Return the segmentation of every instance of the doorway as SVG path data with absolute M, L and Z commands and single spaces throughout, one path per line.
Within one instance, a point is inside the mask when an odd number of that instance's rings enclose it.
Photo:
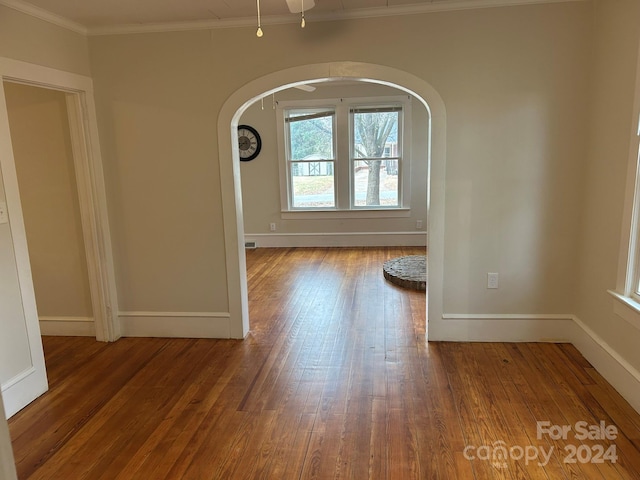
M 412 95 L 425 106 L 429 114 L 428 134 L 431 139 L 426 157 L 428 175 L 427 188 L 427 204 L 430 286 L 427 297 L 429 327 L 428 332 L 429 338 L 442 319 L 444 244 L 444 193 L 446 130 L 446 115 L 443 99 L 426 81 L 409 73 L 386 66 L 353 62 L 335 62 L 294 67 L 270 74 L 250 82 L 231 95 L 222 108 L 218 118 L 219 153 L 224 219 L 225 245 L 229 307 L 231 319 L 231 337 L 242 338 L 249 332 L 249 321 L 242 203 L 239 195 L 241 179 L 237 143 L 237 127 L 240 119 L 249 106 L 264 97 L 293 86 L 321 82 L 331 79 L 358 80 L 392 86 Z M 433 338 L 439 337 L 437 330 Z
M 65 94 L 61 91 L 5 81 L 4 86 L 14 157 L 27 240 L 41 333 L 45 335 L 95 336 L 96 334 L 80 209 L 69 123 Z
M 5 82 L 27 85 L 57 92 L 64 97 L 67 114 L 61 122 L 67 121 L 71 147 L 85 251 L 87 275 L 91 300 L 91 313 L 94 319 L 96 340 L 113 341 L 120 337 L 114 270 L 106 206 L 106 197 L 98 136 L 92 81 L 89 77 L 0 57 L 0 80 L 3 86 L 0 90 L 0 220 L 0 259 L 4 269 L 0 284 L 0 314 L 3 319 L 0 337 L 0 363 L 4 368 L 0 370 L 0 383 L 7 417 L 11 416 L 47 390 L 47 380 L 28 248 L 4 88 Z

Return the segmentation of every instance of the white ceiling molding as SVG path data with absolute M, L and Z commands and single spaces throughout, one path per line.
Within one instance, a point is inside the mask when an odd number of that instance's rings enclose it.
M 89 29 L 83 25 L 70 20 L 66 18 L 55 14 L 31 4 L 22 0 L 0 0 L 0 4 L 7 7 L 47 22 L 64 28 L 80 34 L 86 35 L 89 33 Z
M 197 30 L 255 26 L 256 22 L 255 17 L 178 22 L 120 25 L 93 27 L 87 27 L 32 5 L 22 0 L 0 0 L 0 4 L 85 35 L 107 35 L 141 33 Z M 312 12 L 307 15 L 307 19 L 312 22 L 409 15 L 438 12 L 524 5 L 576 2 L 585 2 L 591 0 L 450 0 L 452 1 L 423 4 L 405 5 L 347 10 L 325 14 Z M 299 18 L 294 15 L 262 17 L 262 26 L 267 25 L 299 23 Z

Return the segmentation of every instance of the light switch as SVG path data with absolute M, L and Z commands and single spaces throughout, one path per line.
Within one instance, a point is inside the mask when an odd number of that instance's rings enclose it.
M 7 206 L 6 202 L 0 202 L 0 224 L 4 224 L 8 223 L 8 217 Z

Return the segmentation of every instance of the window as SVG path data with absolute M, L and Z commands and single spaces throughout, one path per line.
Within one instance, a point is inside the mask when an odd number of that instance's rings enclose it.
M 636 77 L 636 96 L 634 103 L 634 115 L 635 119 L 633 129 L 635 134 L 630 138 L 629 163 L 629 172 L 633 171 L 635 175 L 627 177 L 626 196 L 628 200 L 625 205 L 624 218 L 623 237 L 625 241 L 624 247 L 620 251 L 619 266 L 625 268 L 619 268 L 615 290 L 607 290 L 618 301 L 614 302 L 613 309 L 615 314 L 640 330 L 640 76 Z
M 289 181 L 290 205 L 293 209 L 331 208 L 336 206 L 334 169 L 335 155 L 334 133 L 335 129 L 335 111 L 331 108 L 319 109 L 290 109 L 285 111 L 285 116 L 287 143 L 287 169 Z
M 336 99 L 304 102 L 278 102 L 279 128 L 282 127 L 279 143 L 281 159 L 281 195 L 283 211 L 324 211 L 407 210 L 409 206 L 409 163 L 407 159 L 408 129 L 404 128 L 404 118 L 410 110 L 410 99 L 404 96 L 369 99 Z
M 398 175 L 400 158 L 399 132 L 401 125 L 402 106 L 391 106 L 387 107 L 352 107 L 350 111 L 351 121 L 351 155 L 353 191 L 352 206 L 357 207 L 386 206 L 398 207 L 400 203 Z
M 625 263 L 624 279 L 619 276 L 617 284 L 617 291 L 609 290 L 612 295 L 632 310 L 618 309 L 614 304 L 614 311 L 631 323 L 640 328 L 640 317 L 636 314 L 640 313 L 640 113 L 636 113 L 638 120 L 635 139 L 631 145 L 630 158 L 635 170 L 634 180 L 628 179 L 628 187 L 629 192 L 633 191 L 633 202 L 629 212 L 630 228 L 627 232 L 628 236 L 628 248 L 621 250 L 621 264 Z M 629 311 L 634 311 L 634 315 L 629 315 Z M 637 103 L 640 105 L 640 96 Z
M 627 283 L 631 282 L 631 288 L 627 287 L 627 295 L 634 299 L 636 302 L 640 303 L 640 153 L 639 151 L 636 164 L 636 182 L 635 187 L 632 228 L 631 231 L 632 233 L 630 241 L 631 251 Z M 638 134 L 640 137 L 640 123 L 639 121 Z

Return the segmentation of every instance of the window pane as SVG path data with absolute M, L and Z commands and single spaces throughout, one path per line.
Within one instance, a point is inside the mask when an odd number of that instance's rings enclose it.
M 353 126 L 354 130 L 353 147 L 353 154 L 355 158 L 370 158 L 399 157 L 398 138 L 398 127 L 399 111 L 383 112 L 365 112 L 359 111 L 353 113 Z
M 291 167 L 291 181 L 292 185 L 291 200 L 292 207 L 297 208 L 331 208 L 335 207 L 334 175 L 334 162 L 306 162 L 292 162 Z
M 290 110 L 286 112 L 286 120 L 289 127 L 290 151 L 290 160 L 321 160 L 334 159 L 333 123 L 334 115 L 334 111 L 325 109 L 305 109 L 303 110 Z
M 399 206 L 398 183 L 398 160 L 355 160 L 354 165 L 354 206 Z

